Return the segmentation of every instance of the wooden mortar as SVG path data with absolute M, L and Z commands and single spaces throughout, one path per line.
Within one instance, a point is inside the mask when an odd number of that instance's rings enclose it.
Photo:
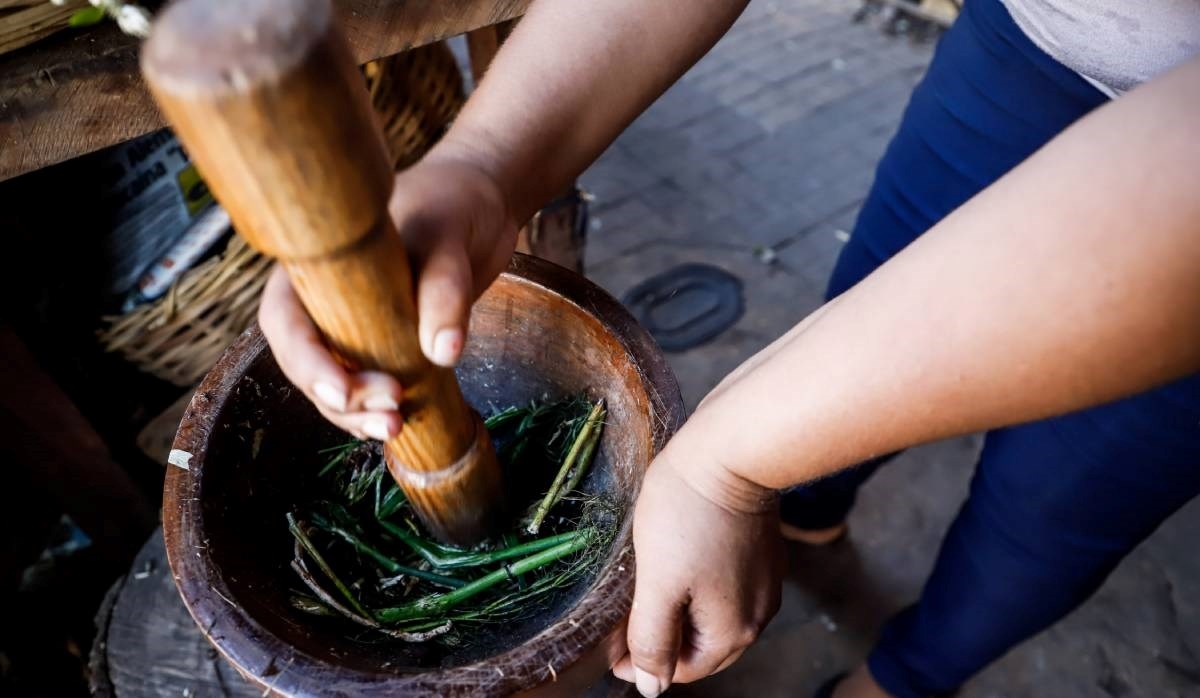
M 618 535 L 599 570 L 570 589 L 558 605 L 465 648 L 447 649 L 434 643 L 410 644 L 357 633 L 341 622 L 307 616 L 289 606 L 289 590 L 300 586 L 288 566 L 292 547 L 283 514 L 312 480 L 317 448 L 338 437 L 301 394 L 283 378 L 258 330 L 248 331 L 233 345 L 199 387 L 179 428 L 166 481 L 163 518 L 166 546 L 173 573 L 189 611 L 211 642 L 251 681 L 280 695 L 543 695 L 582 696 L 624 649 L 624 620 L 630 607 L 634 570 L 630 529 L 632 508 L 645 468 L 684 418 L 680 389 L 655 343 L 618 302 L 589 281 L 543 260 L 519 255 L 474 307 L 465 355 L 456 372 L 466 401 L 481 413 L 538 398 L 556 398 L 582 391 L 608 402 L 607 424 L 595 463 L 581 489 L 614 497 L 624 508 Z

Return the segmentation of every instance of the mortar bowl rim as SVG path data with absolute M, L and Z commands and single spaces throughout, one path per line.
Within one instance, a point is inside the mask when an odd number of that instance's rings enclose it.
M 621 627 L 631 604 L 634 574 L 631 528 L 632 510 L 628 511 L 613 544 L 613 553 L 583 596 L 560 617 L 524 643 L 474 663 L 413 673 L 371 672 L 339 665 L 307 654 L 261 625 L 249 611 L 235 603 L 224 573 L 214 561 L 203 534 L 200 488 L 209 438 L 235 388 L 268 347 L 256 324 L 243 333 L 229 348 L 197 388 L 176 434 L 164 484 L 163 527 L 168 559 L 174 579 L 187 609 L 207 639 L 244 677 L 272 693 L 283 695 L 341 694 L 345 695 L 448 694 L 454 686 L 473 695 L 505 695 L 537 686 L 579 661 L 588 650 L 606 641 Z M 597 320 L 622 347 L 637 370 L 652 412 L 652 452 L 657 454 L 684 419 L 684 407 L 678 384 L 656 342 L 615 298 L 584 277 L 546 261 L 517 253 L 503 274 L 505 281 L 534 285 L 541 292 L 556 294 Z

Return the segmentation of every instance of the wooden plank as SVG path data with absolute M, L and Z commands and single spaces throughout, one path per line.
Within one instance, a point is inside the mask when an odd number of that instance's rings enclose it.
M 69 19 L 79 10 L 88 6 L 87 0 L 66 0 L 61 6 L 42 0 L 0 0 L 0 54 L 4 54 L 34 43 L 57 32 L 67 30 Z
M 83 32 L 65 32 L 0 58 L 0 181 L 118 143 L 163 127 L 163 121 L 141 81 L 137 61 L 138 40 L 124 35 L 110 22 Z M 517 17 L 522 14 L 531 0 L 334 0 L 356 56 L 360 63 Z
M 150 132 L 163 124 L 138 76 L 136 39 L 122 35 L 114 25 L 105 24 L 85 33 L 65 33 L 0 58 L 0 179 L 4 179 Z
M 518 17 L 524 13 L 531 0 L 335 0 L 350 42 L 360 62 L 397 53 L 404 50 L 461 34 Z
M 477 86 L 498 51 L 500 46 L 516 25 L 516 19 L 483 27 L 466 34 L 473 84 Z

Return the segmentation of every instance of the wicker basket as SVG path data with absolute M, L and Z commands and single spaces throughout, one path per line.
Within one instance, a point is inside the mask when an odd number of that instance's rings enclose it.
M 183 274 L 165 296 L 121 316 L 106 318 L 98 337 L 106 350 L 116 352 L 146 372 L 180 386 L 191 386 L 203 376 L 224 350 L 254 320 L 261 291 L 272 263 L 248 247 L 238 236 L 231 237 L 225 251 Z M 443 41 L 367 64 L 365 71 L 372 99 L 380 118 L 397 168 L 407 167 L 418 160 L 443 133 L 465 99 L 461 74 L 450 48 Z
M 257 302 L 271 266 L 271 261 L 247 246 L 240 237 L 232 236 L 222 254 L 211 258 L 184 274 L 161 299 L 144 305 L 125 315 L 108 319 L 112 322 L 101 334 L 101 341 L 109 351 L 120 351 L 124 358 L 150 373 L 180 386 L 190 386 L 203 376 L 233 339 L 250 324 L 257 310 Z
M 394 169 L 399 170 L 414 164 L 442 135 L 461 107 L 465 99 L 461 73 L 453 53 L 443 41 L 366 64 L 364 69 L 368 82 L 372 101 L 381 120 L 381 125 L 393 157 Z

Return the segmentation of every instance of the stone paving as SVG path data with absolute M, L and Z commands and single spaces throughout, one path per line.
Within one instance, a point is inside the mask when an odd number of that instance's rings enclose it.
M 825 281 L 870 184 L 874 166 L 898 122 L 909 92 L 929 61 L 933 47 L 885 34 L 873 22 L 855 23 L 858 4 L 845 0 L 756 0 L 720 44 L 623 134 L 581 180 L 595 196 L 587 259 L 588 274 L 619 297 L 639 281 L 679 264 L 699 261 L 723 268 L 743 280 L 746 312 L 739 322 L 710 343 L 670 356 L 690 409 L 727 372 L 821 304 Z M 933 562 L 940 539 L 964 497 L 980 440 L 973 436 L 914 449 L 879 474 L 865 489 L 851 518 L 850 540 L 825 549 L 793 548 L 783 608 L 760 642 L 738 663 L 718 677 L 671 692 L 681 696 L 805 696 L 830 675 L 857 662 L 869 648 L 881 621 L 914 599 Z M 961 696 L 1200 696 L 1200 559 L 1188 536 L 1200 530 L 1200 503 L 1192 503 L 1125 561 L 1096 596 L 1063 622 L 1014 650 L 967 685 Z
M 827 273 L 870 183 L 873 168 L 899 118 L 909 92 L 923 71 L 931 51 L 851 22 L 852 6 L 832 0 L 798 0 L 752 5 L 722 42 L 627 130 L 581 179 L 596 198 L 587 259 L 588 273 L 618 295 L 653 269 L 688 261 L 714 260 L 748 282 L 745 295 L 752 311 L 719 344 L 678 356 L 677 370 L 686 375 L 684 396 L 692 407 L 714 381 L 756 349 L 819 305 Z

